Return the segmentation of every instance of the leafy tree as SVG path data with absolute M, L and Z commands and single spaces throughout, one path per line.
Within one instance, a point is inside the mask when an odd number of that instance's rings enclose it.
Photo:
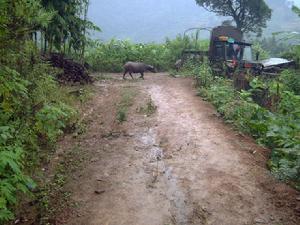
M 299 17 L 300 15 L 300 9 L 296 6 L 294 5 L 292 8 L 293 12 L 296 13 Z
M 272 57 L 282 57 L 282 54 L 291 49 L 292 43 L 291 44 L 288 40 L 288 35 L 283 35 L 283 33 L 279 35 L 272 33 L 274 34 L 270 37 L 264 37 L 261 39 L 257 39 L 253 41 L 252 42 L 260 44 L 263 50 L 269 52 L 269 55 Z
M 86 30 L 88 29 L 100 31 L 100 29 L 91 22 L 87 20 L 86 16 L 89 4 L 89 0 L 42 0 L 42 5 L 49 11 L 54 11 L 55 14 L 51 22 L 46 29 L 42 30 L 44 41 L 43 47 L 45 52 L 49 51 L 51 52 L 54 48 L 62 52 L 66 52 L 67 45 L 68 43 L 68 51 L 70 54 L 72 49 L 77 53 L 80 49 L 83 56 L 84 47 L 86 42 Z
M 264 0 L 224 0 L 196 0 L 197 4 L 203 7 L 208 11 L 216 13 L 221 16 L 229 16 L 233 18 L 236 24 L 237 28 L 243 32 L 243 33 L 252 32 L 259 34 L 262 32 L 262 28 L 266 28 L 266 23 L 271 17 L 272 10 L 267 5 Z
M 252 46 L 253 56 L 254 59 L 255 57 L 255 53 L 257 53 L 258 51 L 259 55 L 259 59 L 261 60 L 268 59 L 269 57 L 269 52 L 264 49 L 258 41 L 255 41 Z

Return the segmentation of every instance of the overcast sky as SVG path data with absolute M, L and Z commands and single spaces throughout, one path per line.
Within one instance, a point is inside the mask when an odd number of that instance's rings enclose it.
M 99 33 L 95 36 L 104 40 L 108 40 L 112 38 L 123 39 L 129 39 L 135 41 L 140 41 L 145 42 L 154 41 L 158 42 L 162 41 L 167 37 L 174 37 L 179 33 L 183 33 L 185 29 L 192 27 L 200 27 L 214 26 L 220 24 L 219 19 L 214 13 L 209 13 L 202 8 L 196 5 L 195 0 L 91 0 L 91 4 L 89 10 L 89 18 L 102 29 L 102 33 Z
M 213 27 L 219 25 L 225 18 L 218 17 L 216 14 L 207 12 L 196 4 L 195 0 L 90 0 L 91 4 L 89 10 L 89 19 L 102 29 L 102 33 L 94 33 L 92 37 L 104 40 L 110 40 L 111 38 L 122 39 L 129 39 L 136 42 L 160 42 L 164 41 L 166 37 L 174 38 L 177 34 L 182 33 L 188 28 L 195 27 Z M 282 11 L 280 7 L 277 7 L 273 14 L 277 21 L 270 21 L 268 24 L 268 33 L 286 30 L 292 30 L 296 29 L 296 25 L 299 24 L 298 18 L 295 14 L 296 21 L 286 20 L 290 19 L 290 15 L 295 13 Z M 270 4 L 271 2 L 273 6 L 277 4 L 282 4 L 284 0 L 265 0 Z M 300 0 L 294 0 L 293 2 L 300 7 Z M 201 34 L 206 37 L 210 34 Z M 285 0 L 290 2 L 292 0 Z

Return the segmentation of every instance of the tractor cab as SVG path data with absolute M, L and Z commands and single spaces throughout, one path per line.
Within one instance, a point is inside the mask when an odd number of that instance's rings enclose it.
M 244 41 L 242 32 L 234 26 L 221 25 L 214 28 L 211 31 L 209 50 L 205 51 L 194 49 L 187 49 L 183 50 L 180 61 L 180 66 L 186 61 L 192 59 L 196 59 L 196 61 L 203 61 L 204 57 L 208 57 L 212 71 L 218 76 L 220 75 L 224 75 L 231 78 L 237 68 L 243 72 L 241 73 L 250 73 L 254 75 L 260 75 L 264 74 L 271 75 L 276 75 L 280 71 L 286 68 L 290 68 L 295 65 L 295 61 L 289 61 L 285 59 L 277 58 L 273 58 L 265 60 L 259 60 L 259 52 L 255 53 L 257 54 L 254 60 L 251 47 L 253 45 Z M 197 28 L 197 30 L 208 30 L 208 28 Z M 188 31 L 196 29 L 195 27 L 187 30 Z M 198 35 L 196 35 L 197 39 Z
M 240 30 L 235 27 L 231 26 L 218 26 L 212 30 L 211 35 L 210 45 L 209 52 L 209 57 L 210 61 L 219 61 L 238 60 L 236 61 L 247 60 L 252 61 L 251 44 L 243 41 L 243 36 Z
M 211 35 L 210 46 L 208 55 L 213 71 L 218 74 L 222 74 L 225 72 L 228 77 L 234 72 L 237 67 L 244 68 L 251 68 L 257 67 L 257 63 L 254 63 L 252 56 L 252 50 L 251 48 L 252 44 L 243 41 L 243 36 L 241 32 L 236 28 L 232 26 L 220 26 L 212 29 Z
M 214 44 L 211 49 L 210 56 L 210 61 L 243 61 L 241 60 L 248 61 L 252 61 L 252 54 L 251 45 L 253 45 L 249 43 L 236 41 L 232 38 L 231 38 L 224 36 L 220 36 L 219 39 L 214 41 Z

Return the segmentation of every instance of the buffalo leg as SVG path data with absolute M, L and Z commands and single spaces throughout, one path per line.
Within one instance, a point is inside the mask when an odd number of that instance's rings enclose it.
M 144 73 L 141 73 L 141 74 L 140 78 L 144 79 Z
M 132 75 L 132 73 L 129 73 L 132 79 L 134 79 Z
M 125 80 L 125 76 L 127 73 L 127 71 L 125 71 L 123 75 L 123 79 Z

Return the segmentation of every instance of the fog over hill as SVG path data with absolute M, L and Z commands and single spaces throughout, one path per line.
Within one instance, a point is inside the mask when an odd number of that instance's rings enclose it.
M 159 42 L 163 41 L 166 37 L 175 37 L 178 33 L 183 33 L 185 29 L 192 27 L 213 27 L 220 24 L 225 18 L 217 16 L 213 13 L 208 12 L 196 4 L 194 0 L 91 0 L 89 12 L 89 19 L 102 28 L 102 33 L 95 34 L 94 37 L 104 40 L 113 38 L 122 39 L 129 39 L 136 42 L 150 42 L 152 41 Z M 267 4 L 273 9 L 273 14 L 272 19 L 268 24 L 265 34 L 269 36 L 272 32 L 283 31 L 300 31 L 300 18 L 291 11 L 290 7 L 292 1 L 280 0 L 266 0 Z M 300 0 L 296 0 L 295 3 L 300 5 Z

